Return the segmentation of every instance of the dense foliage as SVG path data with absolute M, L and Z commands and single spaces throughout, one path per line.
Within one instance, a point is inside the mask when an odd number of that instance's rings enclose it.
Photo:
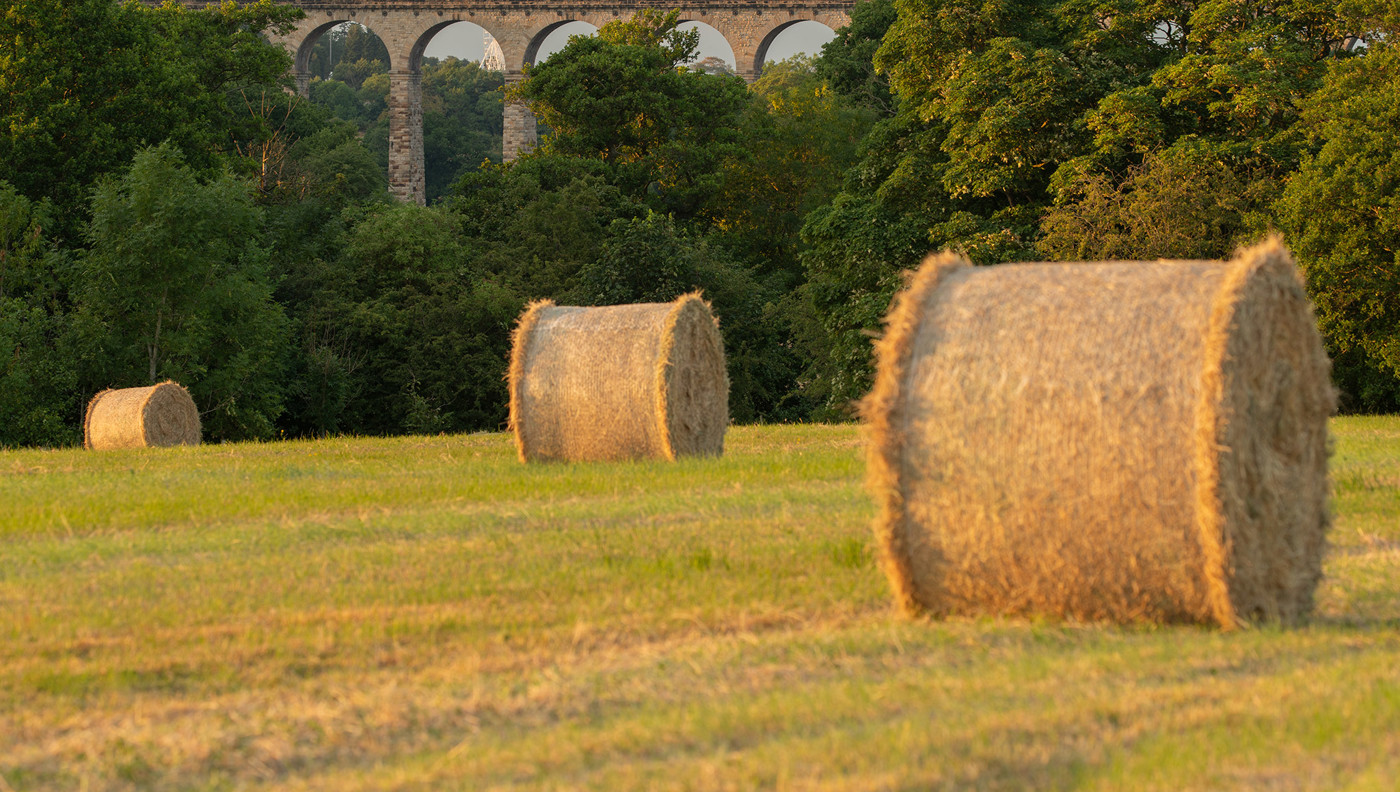
M 1343 61 L 1330 71 L 1322 87 L 1302 104 L 1303 130 L 1311 144 L 1298 172 L 1290 178 L 1277 205 L 1279 223 L 1302 261 L 1348 409 L 1393 410 L 1400 406 L 1400 253 L 1400 50 L 1383 48 L 1367 56 Z
M 1400 216 L 1395 209 L 1400 143 L 1400 16 L 1379 0 L 1167 3 L 1120 0 L 865 0 L 820 57 L 769 64 L 755 84 L 693 68 L 697 36 L 677 30 L 678 15 L 647 11 L 571 41 L 509 91 L 538 115 L 544 136 L 531 154 L 501 165 L 502 75 L 456 59 L 423 63 L 426 207 L 400 205 L 387 194 L 389 56 L 380 40 L 355 24 L 334 29 L 313 46 L 310 102 L 287 92 L 289 55 L 266 40 L 301 12 L 264 0 L 192 9 L 106 0 L 15 0 L 0 20 L 0 447 L 75 443 L 84 402 L 95 390 L 176 378 L 192 389 L 211 440 L 347 433 L 382 434 L 500 429 L 506 416 L 503 376 L 513 318 L 533 298 L 585 305 L 668 299 L 699 288 L 722 320 L 736 421 L 841 419 L 870 385 L 870 341 L 904 272 L 931 250 L 952 246 L 982 265 L 1014 260 L 1220 256 L 1274 229 L 1298 252 L 1348 410 L 1400 409 Z
M 502 106 L 504 74 L 483 70 L 477 63 L 451 58 L 440 60 L 425 57 L 422 67 L 422 81 L 425 187 L 428 203 L 435 203 L 447 194 L 457 178 L 487 162 L 501 162 Z M 350 33 L 342 35 L 335 52 L 336 65 L 331 79 L 313 78 L 310 88 L 312 101 L 337 118 L 356 125 L 382 169 L 387 169 L 389 128 L 388 107 L 389 86 L 387 52 L 370 59 L 361 56 L 351 67 L 347 62 L 369 47 L 366 40 L 384 48 L 377 38 L 355 25 L 346 25 Z
M 863 160 L 847 173 L 845 188 L 830 204 L 809 215 L 804 232 L 809 285 L 830 338 L 825 377 L 836 404 L 860 396 L 869 384 L 869 335 L 900 281 L 897 275 L 930 249 L 958 248 L 980 265 L 1016 260 L 1187 257 L 1219 257 L 1276 227 L 1289 233 L 1323 314 L 1322 327 L 1345 375 L 1339 378 L 1353 409 L 1394 409 L 1398 373 L 1365 323 L 1388 315 L 1396 264 L 1379 237 L 1386 221 L 1317 206 L 1330 191 L 1380 212 L 1393 185 L 1372 181 L 1392 139 L 1385 59 L 1393 41 L 1394 12 L 1386 2 L 1325 3 L 1320 0 L 1171 2 L 895 0 L 886 32 L 867 26 L 865 42 L 854 38 L 855 24 L 826 51 L 830 84 L 868 102 L 877 86 L 850 65 L 850 54 L 879 36 L 875 71 L 888 77 L 896 108 L 865 138 Z M 1337 172 L 1344 151 L 1370 146 L 1371 160 Z M 1322 122 L 1341 103 L 1349 114 Z
M 173 3 L 154 8 L 108 0 L 14 0 L 0 18 L 0 175 L 28 198 L 55 202 L 57 230 L 67 242 L 77 243 L 90 187 L 98 177 L 129 164 L 137 149 L 170 140 L 199 172 L 214 172 L 227 165 L 225 155 L 235 144 L 265 136 L 264 119 L 246 111 L 246 96 L 278 86 L 290 63 L 285 53 L 267 45 L 262 32 L 286 30 L 298 11 L 268 0 L 192 11 Z

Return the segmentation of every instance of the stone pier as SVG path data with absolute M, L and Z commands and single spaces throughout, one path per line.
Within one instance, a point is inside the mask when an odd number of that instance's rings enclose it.
M 505 161 L 510 161 L 532 149 L 537 139 L 536 117 L 523 102 L 507 101 L 503 109 L 503 147 L 502 156 Z M 506 72 L 506 88 L 523 81 L 523 73 Z

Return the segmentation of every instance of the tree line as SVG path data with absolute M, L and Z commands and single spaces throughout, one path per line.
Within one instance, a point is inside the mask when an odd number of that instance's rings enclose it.
M 68 445 L 78 440 L 83 402 L 98 390 L 176 378 L 192 390 L 211 440 L 501 429 L 510 325 L 532 298 L 584 305 L 663 300 L 700 287 L 722 321 L 736 421 L 842 419 L 870 382 L 870 339 L 903 273 L 931 249 L 957 247 L 976 262 L 1225 256 L 1237 245 L 1280 230 L 1301 261 L 1349 410 L 1393 410 L 1400 404 L 1396 187 L 1400 60 L 1393 46 L 1400 18 L 1385 2 L 1230 2 L 866 0 L 819 57 L 771 64 L 757 82 L 692 69 L 698 35 L 676 30 L 676 16 L 647 11 L 571 41 L 510 92 L 533 107 L 544 133 L 537 150 L 511 164 L 499 164 L 500 77 L 453 59 L 425 65 L 425 145 L 431 206 L 401 205 L 386 195 L 387 87 L 368 41 L 314 83 L 310 102 L 286 91 L 290 57 L 264 37 L 294 24 L 298 11 L 263 0 L 191 9 L 96 0 L 16 0 L 0 28 L 0 330 L 0 445 Z

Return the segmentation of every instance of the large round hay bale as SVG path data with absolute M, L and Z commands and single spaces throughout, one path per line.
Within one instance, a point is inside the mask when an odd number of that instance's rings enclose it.
M 930 256 L 893 305 L 879 345 L 877 383 L 863 406 L 870 434 L 869 483 L 882 508 L 875 527 L 885 567 L 900 604 L 908 611 L 943 614 L 1038 615 L 1120 622 L 1214 622 L 1228 629 L 1247 621 L 1297 622 L 1311 611 L 1329 524 L 1327 418 L 1336 408 L 1329 367 L 1306 294 L 1287 250 L 1273 241 L 1242 252 L 1231 262 L 1179 261 L 971 266 L 952 254 Z
M 84 422 L 84 444 L 86 448 L 102 450 L 108 449 L 158 447 L 200 444 L 201 436 L 199 413 L 193 400 L 185 389 L 172 380 L 149 387 L 105 390 L 97 394 L 88 404 Z
M 509 378 L 511 423 L 521 461 L 569 461 L 650 458 L 674 459 L 684 455 L 721 455 L 728 421 L 728 383 L 721 337 L 708 304 L 693 293 L 673 302 L 586 308 L 557 306 L 548 301 L 532 303 L 521 316 L 514 334 Z

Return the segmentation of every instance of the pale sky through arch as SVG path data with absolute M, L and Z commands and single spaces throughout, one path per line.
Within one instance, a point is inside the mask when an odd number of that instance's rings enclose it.
M 478 61 L 483 57 L 483 43 L 481 29 L 469 23 L 449 25 L 433 38 L 423 53 L 428 57 L 443 58 L 450 56 Z M 784 32 L 770 49 L 766 61 L 777 62 L 800 52 L 818 56 L 823 45 L 834 37 L 834 32 L 819 23 L 801 22 Z M 564 45 L 569 35 L 591 33 L 593 29 L 589 24 L 576 22 L 564 25 L 547 39 L 546 44 L 540 51 L 540 61 Z M 728 45 L 716 31 L 701 28 L 700 57 L 715 55 L 723 58 L 733 66 Z

